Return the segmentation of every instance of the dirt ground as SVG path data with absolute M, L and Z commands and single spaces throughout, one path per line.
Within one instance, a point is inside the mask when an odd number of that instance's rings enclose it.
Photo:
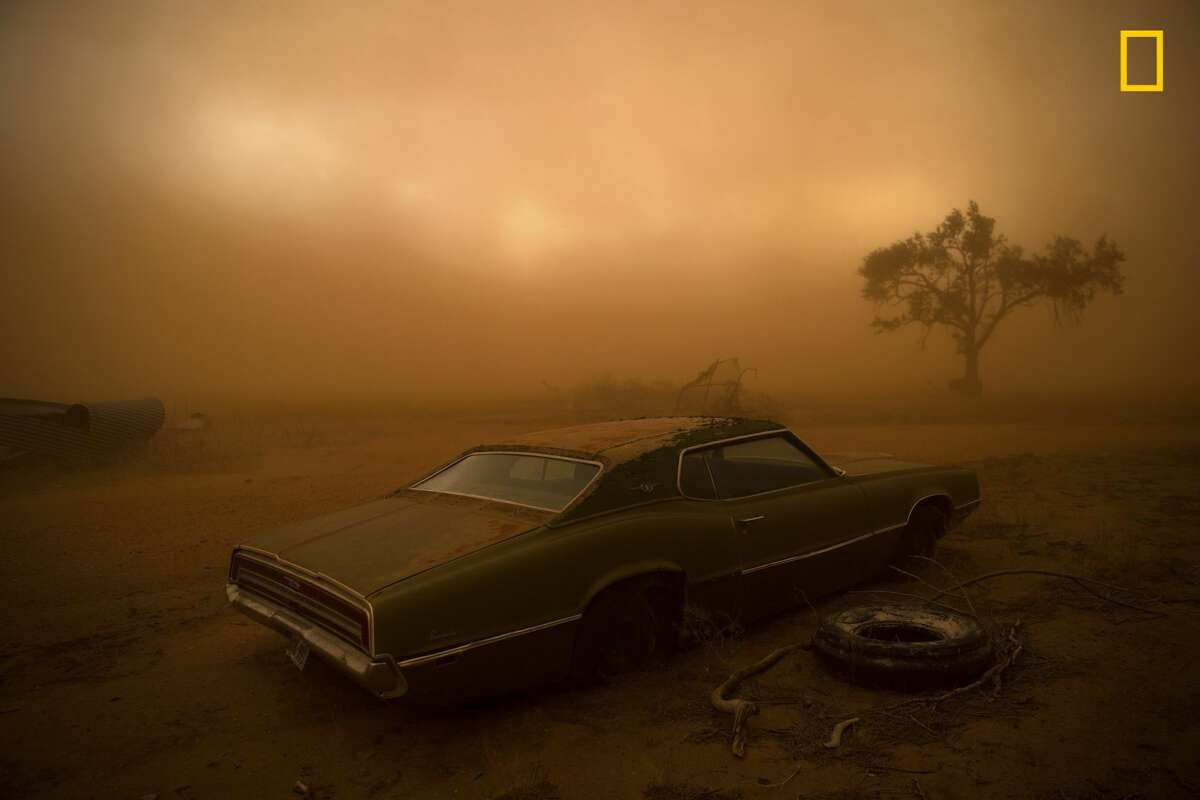
M 880 711 L 899 697 L 842 684 L 802 650 L 744 687 L 741 695 L 769 701 L 751 724 L 747 757 L 738 761 L 729 752 L 729 721 L 708 708 L 706 696 L 729 672 L 813 631 L 812 612 L 800 612 L 678 655 L 665 665 L 590 691 L 550 688 L 462 707 L 418 710 L 381 704 L 317 662 L 301 674 L 286 660 L 283 638 L 231 611 L 223 595 L 230 546 L 262 530 L 378 496 L 469 445 L 552 423 L 475 418 L 251 424 L 156 443 L 148 459 L 116 468 L 0 475 L 0 625 L 0 797 L 136 798 L 292 797 L 298 779 L 320 798 L 642 798 L 670 800 L 807 797 L 1020 798 L 1200 797 L 1200 426 L 1180 424 L 827 424 L 797 429 L 818 450 L 885 450 L 919 459 L 971 464 L 980 470 L 985 504 L 938 552 L 942 565 L 960 578 L 1006 568 L 1038 568 L 1091 575 L 1134 590 L 1119 597 L 1159 612 L 1151 614 L 1106 602 L 1065 581 L 1038 577 L 1003 577 L 972 588 L 971 601 L 998 632 L 1017 621 L 1025 649 L 999 686 L 939 705 Z M 856 715 L 862 719 L 836 751 L 821 747 L 836 722 Z M 922 584 L 895 574 L 864 588 L 919 592 Z M 842 595 L 819 604 L 819 611 L 872 596 Z M 920 575 L 934 584 L 948 580 L 931 564 Z

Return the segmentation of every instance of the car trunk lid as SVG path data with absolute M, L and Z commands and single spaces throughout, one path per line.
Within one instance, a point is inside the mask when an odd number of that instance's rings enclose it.
M 402 579 L 537 528 L 554 517 L 554 513 L 481 499 L 410 490 L 392 496 L 272 531 L 247 542 L 247 547 L 267 553 L 309 571 L 323 575 L 364 596 Z

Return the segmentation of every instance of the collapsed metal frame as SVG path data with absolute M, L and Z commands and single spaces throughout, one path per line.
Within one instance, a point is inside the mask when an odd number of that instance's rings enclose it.
M 696 378 L 684 385 L 678 392 L 673 414 L 678 415 L 685 393 L 691 390 L 705 389 L 700 409 L 700 414 L 706 414 L 709 410 L 708 406 L 713 387 L 720 387 L 725 389 L 722 406 L 714 409 L 720 413 L 732 413 L 739 410 L 743 378 L 748 372 L 757 375 L 757 368 L 742 368 L 737 357 L 725 359 L 717 359 L 698 374 Z M 723 364 L 729 364 L 736 373 L 736 378 L 724 380 L 713 380 Z

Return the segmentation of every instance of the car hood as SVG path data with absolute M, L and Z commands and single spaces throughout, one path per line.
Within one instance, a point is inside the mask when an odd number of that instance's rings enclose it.
M 544 525 L 554 513 L 479 499 L 406 489 L 396 495 L 272 531 L 245 542 L 245 546 L 272 555 L 310 571 L 324 575 L 365 596 L 405 578 Z
M 896 458 L 893 454 L 878 452 L 847 452 L 823 454 L 823 458 L 830 465 L 841 469 L 851 476 L 859 476 L 898 471 L 927 468 L 932 466 L 924 463 L 907 461 Z

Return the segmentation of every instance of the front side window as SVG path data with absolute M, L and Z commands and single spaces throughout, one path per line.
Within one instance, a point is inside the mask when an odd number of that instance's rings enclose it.
M 721 499 L 736 498 L 814 482 L 830 477 L 826 470 L 786 437 L 774 436 L 715 447 L 686 454 L 681 467 L 681 488 L 686 495 L 699 498 L 708 498 L 704 493 L 692 493 L 686 479 L 689 474 L 698 475 L 700 470 L 694 466 L 689 470 L 689 459 L 693 459 L 701 466 L 706 467 L 715 489 L 716 496 Z M 692 483 L 703 491 L 703 481 Z
M 472 453 L 438 473 L 414 485 L 413 489 L 476 497 L 529 506 L 552 511 L 561 511 L 576 498 L 601 469 L 597 464 L 534 454 L 494 453 Z

